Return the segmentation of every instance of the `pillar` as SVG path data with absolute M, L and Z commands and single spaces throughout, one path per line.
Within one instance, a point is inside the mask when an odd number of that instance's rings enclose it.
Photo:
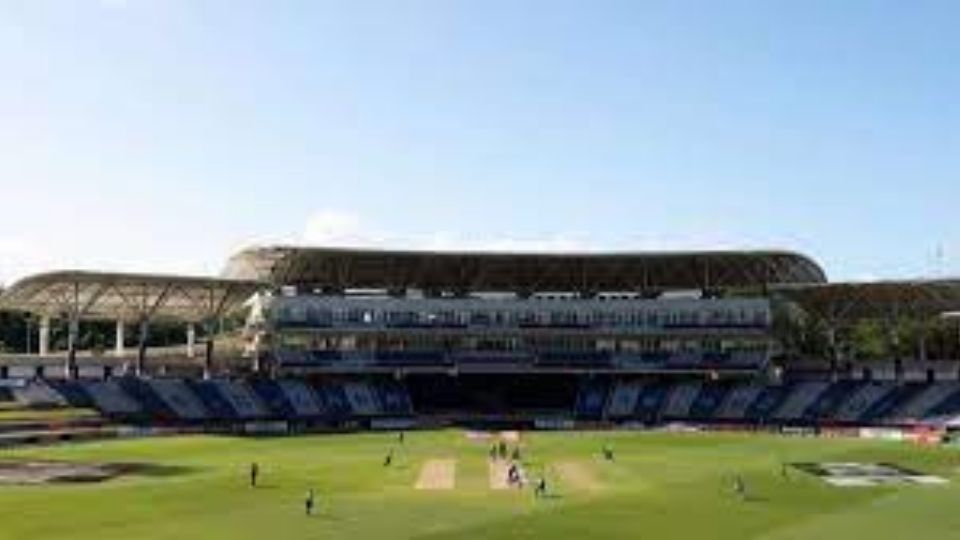
M 252 369 L 254 373 L 259 374 L 262 372 L 263 364 L 261 360 L 260 355 L 257 354 L 253 355 Z
M 147 319 L 140 320 L 139 329 L 139 334 L 138 347 L 135 371 L 137 376 L 142 376 L 145 372 L 145 367 L 147 348 L 147 343 L 149 328 L 149 323 Z
M 76 356 L 79 337 L 79 319 L 72 315 L 68 322 L 68 346 L 67 355 L 64 367 L 64 374 L 66 378 L 76 378 L 77 373 L 76 362 Z
M 195 326 L 193 323 L 189 323 L 187 327 L 187 340 L 186 353 L 187 357 L 191 359 L 195 357 L 195 353 L 196 335 Z
M 900 356 L 899 346 L 900 344 L 900 337 L 897 326 L 897 320 L 893 320 L 888 323 L 888 333 L 889 347 L 893 354 L 894 374 L 895 380 L 900 381 L 903 377 L 903 360 Z
M 213 376 L 213 364 L 215 349 L 215 340 L 216 330 L 215 321 L 207 319 L 203 323 L 204 336 L 203 341 L 204 348 L 203 355 L 203 375 L 206 380 Z
M 38 347 L 38 355 L 42 357 L 49 355 L 50 335 L 50 320 L 49 316 L 43 316 L 40 320 L 38 331 L 39 340 Z
M 123 356 L 125 352 L 124 345 L 125 337 L 124 339 L 125 326 L 123 320 L 116 320 L 115 347 L 115 356 L 119 358 Z
M 212 370 L 214 347 L 214 343 L 212 336 L 208 335 L 206 339 L 205 346 L 204 356 L 203 375 L 204 379 L 209 379 L 212 374 Z

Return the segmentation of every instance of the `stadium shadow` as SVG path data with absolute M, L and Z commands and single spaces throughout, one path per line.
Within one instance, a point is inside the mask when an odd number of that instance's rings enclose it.
M 150 477 L 169 477 L 190 474 L 199 471 L 199 468 L 176 465 L 166 465 L 153 463 L 133 462 L 107 463 L 103 466 L 118 476 L 126 476 L 130 475 Z

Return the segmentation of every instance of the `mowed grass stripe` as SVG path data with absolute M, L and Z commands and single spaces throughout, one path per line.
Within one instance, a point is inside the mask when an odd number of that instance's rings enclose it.
M 593 463 L 580 460 L 574 461 L 561 461 L 555 465 L 555 469 L 563 486 L 565 492 L 577 493 L 594 494 L 604 489 L 604 485 L 598 477 Z
M 456 459 L 432 459 L 424 463 L 421 468 L 419 476 L 414 488 L 421 490 L 450 490 L 454 488 L 456 471 Z

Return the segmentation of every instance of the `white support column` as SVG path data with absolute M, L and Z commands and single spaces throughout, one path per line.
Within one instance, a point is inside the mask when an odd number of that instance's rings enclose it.
M 214 328 L 213 324 L 210 320 L 204 321 L 204 335 L 205 333 L 204 343 L 203 378 L 208 379 L 212 376 L 214 347 L 215 346 L 214 337 Z
M 187 327 L 187 342 L 186 351 L 187 357 L 191 359 L 195 357 L 196 331 L 194 323 L 189 323 Z
M 40 319 L 38 335 L 39 333 L 38 354 L 40 357 L 49 355 L 50 337 L 50 324 L 51 322 L 49 316 L 44 316 Z
M 147 345 L 149 330 L 149 320 L 146 318 L 142 318 L 139 324 L 139 336 L 137 356 L 135 371 L 137 376 L 143 376 L 146 374 L 145 370 L 147 351 Z
M 123 357 L 125 353 L 124 340 L 125 342 L 125 326 L 124 321 L 118 319 L 116 322 L 115 346 L 114 355 L 118 358 Z

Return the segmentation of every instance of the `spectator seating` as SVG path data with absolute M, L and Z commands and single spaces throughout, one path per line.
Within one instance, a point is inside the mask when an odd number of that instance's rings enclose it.
M 279 385 L 277 381 L 265 378 L 259 378 L 249 381 L 249 386 L 256 395 L 267 410 L 269 416 L 279 418 L 287 418 L 297 416 L 297 411 L 289 401 L 283 390 Z
M 177 415 L 167 404 L 167 403 L 156 394 L 144 379 L 130 376 L 113 379 L 123 390 L 126 394 L 138 402 L 144 414 L 155 420 L 168 420 L 175 419 Z
M 888 416 L 893 422 L 915 421 L 931 415 L 931 412 L 954 395 L 960 392 L 960 383 L 954 382 L 937 382 L 926 386 L 913 397 L 905 402 Z
M 825 391 L 830 387 L 830 383 L 823 381 L 808 381 L 799 383 L 792 388 L 790 393 L 785 398 L 780 405 L 772 415 L 772 419 L 778 421 L 796 421 L 801 419 L 804 414 L 819 397 Z
M 813 422 L 829 419 L 836 409 L 846 400 L 856 392 L 861 383 L 854 381 L 839 381 L 832 384 L 813 401 L 803 413 L 802 418 L 804 421 Z
M 643 387 L 642 383 L 633 381 L 623 381 L 617 383 L 610 394 L 606 408 L 606 417 L 613 419 L 624 418 L 633 416 L 637 406 Z
M 543 351 L 538 354 L 537 363 L 541 365 L 561 367 L 581 367 L 588 366 L 605 367 L 611 365 L 611 353 L 607 351 Z
M 765 423 L 769 421 L 774 414 L 795 389 L 794 384 L 787 384 L 783 385 L 766 385 L 756 398 L 747 408 L 745 414 L 745 419 L 758 423 Z
M 728 352 L 727 367 L 729 368 L 752 369 L 758 368 L 766 365 L 769 358 L 768 353 L 761 351 L 739 350 Z
M 887 382 L 870 382 L 862 385 L 842 398 L 840 404 L 829 418 L 839 422 L 853 423 L 861 419 L 873 405 L 891 393 L 896 387 L 895 383 Z
M 932 406 L 925 414 L 926 417 L 932 417 L 946 415 L 956 415 L 960 409 L 960 388 L 955 386 L 954 391 L 936 405 Z
M 690 407 L 688 415 L 691 418 L 697 420 L 708 420 L 713 418 L 718 408 L 723 402 L 725 397 L 731 390 L 731 384 L 724 382 L 714 382 L 716 383 L 703 384 L 699 393 Z
M 364 416 L 373 416 L 379 414 L 382 410 L 378 398 L 369 385 L 365 382 L 345 382 L 342 386 L 345 395 L 350 405 L 353 414 Z
M 320 385 L 316 388 L 318 397 L 320 398 L 328 415 L 337 418 L 345 418 L 351 416 L 353 411 L 341 385 L 333 383 L 325 383 Z
M 181 420 L 205 420 L 210 416 L 200 400 L 182 380 L 170 378 L 149 379 L 148 384 L 156 395 L 166 403 L 167 407 L 173 411 Z
M 747 411 L 751 404 L 755 402 L 765 387 L 759 384 L 741 384 L 734 387 L 727 395 L 715 412 L 715 418 L 725 420 L 740 420 L 745 418 Z
M 13 387 L 12 392 L 14 399 L 22 405 L 28 407 L 61 407 L 67 405 L 66 399 L 59 393 L 48 385 L 44 380 L 38 379 L 28 381 L 25 385 Z
M 97 409 L 108 415 L 119 416 L 130 416 L 142 414 L 143 410 L 139 402 L 130 396 L 113 380 L 104 381 L 94 380 L 84 382 L 84 389 L 92 399 Z
M 701 382 L 682 382 L 672 387 L 666 399 L 661 415 L 665 419 L 682 419 L 689 418 L 690 414 L 690 409 L 698 395 L 701 388 Z
M 85 390 L 83 385 L 78 380 L 52 379 L 46 379 L 45 382 L 53 389 L 63 397 L 69 406 L 80 408 L 94 408 L 95 404 L 93 400 Z
M 574 407 L 574 413 L 578 418 L 587 419 L 599 419 L 603 416 L 605 404 L 608 397 L 609 386 L 606 381 L 595 379 L 590 379 L 583 382 L 579 390 L 576 403 Z
M 960 382 L 837 381 L 810 380 L 770 386 L 757 381 L 646 380 L 626 379 L 613 382 L 601 376 L 582 380 L 579 389 L 570 386 L 568 396 L 553 401 L 551 407 L 566 407 L 565 412 L 581 419 L 624 421 L 737 421 L 763 423 L 835 423 L 851 425 L 867 425 L 907 423 L 931 417 L 960 414 Z M 210 420 L 241 420 L 273 418 L 346 420 L 388 415 L 408 416 L 414 413 L 410 396 L 403 380 L 381 377 L 327 379 L 315 386 L 302 379 L 255 379 L 250 381 L 221 379 L 205 381 L 170 378 L 142 379 L 128 376 L 107 380 L 34 380 L 2 386 L 6 396 L 24 404 L 55 403 L 94 407 L 107 415 L 132 420 L 203 422 Z M 510 411 L 510 403 L 503 402 L 503 411 Z
M 413 410 L 409 395 L 403 385 L 395 381 L 383 381 L 374 385 L 376 391 L 384 413 L 395 415 L 408 415 L 412 414 Z
M 287 401 L 295 412 L 295 415 L 301 417 L 318 417 L 324 414 L 323 409 L 312 389 L 305 382 L 295 379 L 285 379 L 277 382 L 277 384 L 285 396 Z
M 905 403 L 911 400 L 924 389 L 928 385 L 925 383 L 904 383 L 902 384 L 895 384 L 893 389 L 880 399 L 876 401 L 861 415 L 860 420 L 869 423 L 873 423 L 885 419 L 889 420 L 892 413 Z
M 376 352 L 376 361 L 380 364 L 390 366 L 408 366 L 427 365 L 431 366 L 442 365 L 449 363 L 445 353 L 441 351 L 425 350 L 412 350 L 392 351 L 385 350 Z
M 463 351 L 452 353 L 451 356 L 453 363 L 460 364 L 485 364 L 510 365 L 523 366 L 531 364 L 534 360 L 534 355 L 528 352 L 522 351 L 497 351 Z
M 216 379 L 212 381 L 214 387 L 219 392 L 226 402 L 228 402 L 235 412 L 237 417 L 245 419 L 257 419 L 269 416 L 268 412 L 256 395 L 245 382 L 237 380 L 223 379 Z
M 228 420 L 237 418 L 237 413 L 229 402 L 219 391 L 213 380 L 188 380 L 187 385 L 192 389 L 208 411 L 212 417 L 224 420 Z
M 670 384 L 661 382 L 645 386 L 638 399 L 636 404 L 635 417 L 644 421 L 651 422 L 656 421 L 660 419 L 660 411 L 663 404 L 670 389 Z

